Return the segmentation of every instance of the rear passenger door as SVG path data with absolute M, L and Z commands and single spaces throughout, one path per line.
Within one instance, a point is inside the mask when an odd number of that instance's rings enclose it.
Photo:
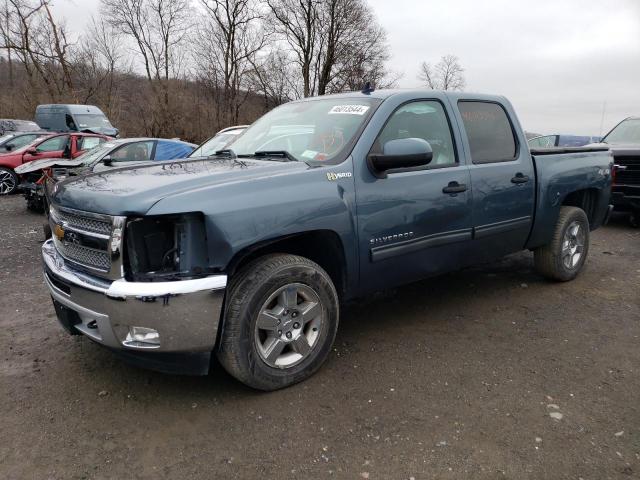
M 456 103 L 466 138 L 466 150 L 471 161 L 469 165 L 473 192 L 473 203 L 474 249 L 478 251 L 476 257 L 487 259 L 494 258 L 523 249 L 528 237 L 533 219 L 535 196 L 535 174 L 531 157 L 524 138 L 519 138 L 509 112 L 499 102 L 461 99 Z

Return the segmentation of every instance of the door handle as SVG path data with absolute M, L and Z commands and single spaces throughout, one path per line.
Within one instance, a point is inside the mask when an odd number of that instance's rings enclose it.
M 511 177 L 511 182 L 515 184 L 523 184 L 528 182 L 529 181 L 529 177 L 519 172 L 512 179 Z
M 455 181 L 451 181 L 453 182 L 449 182 L 448 186 L 444 187 L 442 191 L 446 194 L 450 194 L 455 195 L 455 194 L 464 192 L 468 189 L 467 188 L 466 184 L 461 184 Z

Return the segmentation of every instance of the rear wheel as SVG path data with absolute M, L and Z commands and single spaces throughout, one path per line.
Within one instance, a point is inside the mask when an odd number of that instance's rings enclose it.
M 547 245 L 535 250 L 534 257 L 536 270 L 541 274 L 552 279 L 562 281 L 569 281 L 576 277 L 585 263 L 589 248 L 589 224 L 587 216 L 582 209 L 575 207 L 561 207 L 559 216 L 551 242 Z
M 6 195 L 12 193 L 17 189 L 18 183 L 18 177 L 13 170 L 4 167 L 0 167 L 0 195 Z
M 225 316 L 219 348 L 217 354 L 221 363 L 230 374 L 251 387 L 263 390 L 273 390 L 285 387 L 305 379 L 314 373 L 326 359 L 331 349 L 337 328 L 339 311 L 337 293 L 329 276 L 320 266 L 305 258 L 292 255 L 270 255 L 257 260 L 242 270 L 231 283 L 226 301 Z

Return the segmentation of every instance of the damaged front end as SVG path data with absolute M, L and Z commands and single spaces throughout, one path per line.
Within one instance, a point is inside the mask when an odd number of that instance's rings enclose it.
M 176 281 L 202 277 L 213 273 L 208 268 L 209 263 L 205 225 L 203 216 L 199 213 L 189 213 L 178 215 L 152 216 L 129 219 L 126 226 L 125 278 L 129 280 L 139 282 Z

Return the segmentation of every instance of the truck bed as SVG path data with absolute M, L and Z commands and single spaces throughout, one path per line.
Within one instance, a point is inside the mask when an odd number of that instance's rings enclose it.
M 574 147 L 566 148 L 535 149 L 531 151 L 537 182 L 534 223 L 526 247 L 532 249 L 548 244 L 551 239 L 560 208 L 564 205 L 580 206 L 587 214 L 592 230 L 602 225 L 608 212 L 609 194 L 611 186 L 611 174 L 613 166 L 613 159 L 607 147 Z

